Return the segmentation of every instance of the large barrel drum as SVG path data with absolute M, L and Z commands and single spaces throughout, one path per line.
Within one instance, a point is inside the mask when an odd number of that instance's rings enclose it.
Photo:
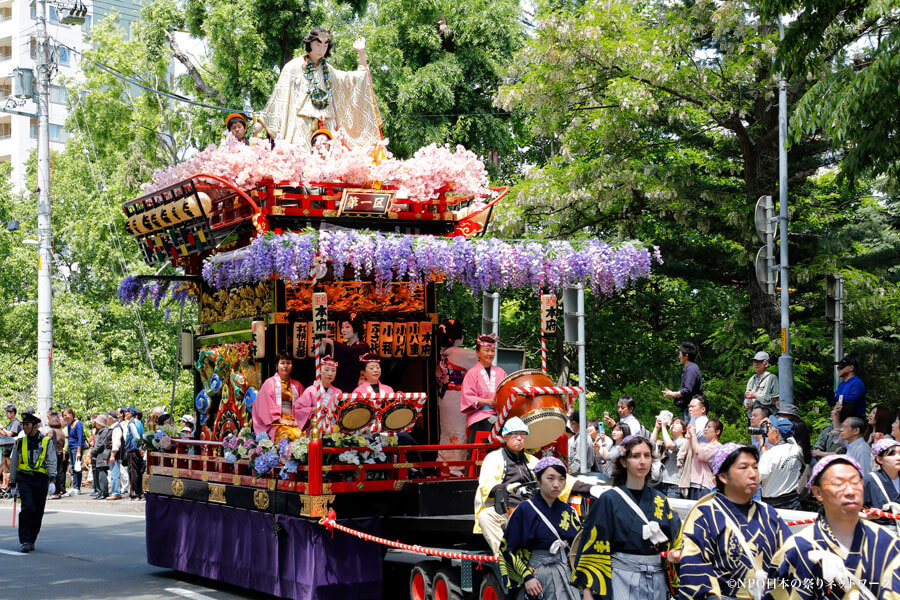
M 519 417 L 528 425 L 530 432 L 526 442 L 526 448 L 540 448 L 555 442 L 559 437 L 565 434 L 566 416 L 566 403 L 563 396 L 551 394 L 533 395 L 515 395 L 512 388 L 539 387 L 552 387 L 556 384 L 540 369 L 523 369 L 510 374 L 501 382 L 496 394 L 496 405 L 498 414 L 504 419 Z

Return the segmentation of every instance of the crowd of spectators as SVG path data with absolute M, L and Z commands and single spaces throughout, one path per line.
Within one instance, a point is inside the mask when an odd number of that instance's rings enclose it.
M 87 485 L 91 488 L 90 497 L 98 501 L 143 500 L 142 480 L 145 467 L 145 449 L 143 445 L 145 426 L 142 412 L 133 406 L 127 406 L 105 413 L 93 413 L 87 421 L 82 421 L 72 409 L 66 408 L 61 413 L 51 410 L 40 430 L 53 440 L 58 468 L 54 482 L 56 490 L 48 498 L 57 499 L 87 494 Z M 5 406 L 6 427 L 0 426 L 0 436 L 16 437 L 22 430 L 16 405 Z M 171 416 L 158 406 L 151 415 L 151 430 L 167 425 L 176 425 Z M 9 459 L 11 446 L 3 446 L 0 485 L 4 491 L 9 487 Z M 191 437 L 195 425 L 192 415 L 183 415 L 179 425 L 182 436 Z
M 777 508 L 800 509 L 806 493 L 805 485 L 816 462 L 830 455 L 844 454 L 856 460 L 862 468 L 866 483 L 866 506 L 897 512 L 900 508 L 900 415 L 882 404 L 867 408 L 864 383 L 857 374 L 858 362 L 849 356 L 836 363 L 840 382 L 830 403 L 830 423 L 817 434 L 815 443 L 795 404 L 780 404 L 778 378 L 769 369 L 769 355 L 761 350 L 752 357 L 753 374 L 747 382 L 743 403 L 747 417 L 747 438 L 738 441 L 752 444 L 760 453 L 758 498 Z M 721 447 L 722 422 L 710 416 L 710 405 L 703 393 L 703 379 L 696 361 L 696 347 L 688 342 L 679 345 L 679 360 L 684 365 L 680 390 L 663 390 L 663 395 L 672 400 L 675 414 L 665 409 L 655 417 L 652 430 L 647 430 L 634 414 L 637 407 L 635 399 L 623 396 L 617 403 L 618 419 L 605 412 L 601 419 L 588 420 L 585 434 L 579 431 L 579 413 L 570 414 L 569 467 L 571 472 L 593 472 L 610 476 L 620 452 L 620 442 L 635 433 L 648 438 L 655 448 L 650 483 L 668 497 L 698 499 L 715 489 L 711 463 L 717 449 Z M 587 465 L 583 469 L 577 451 L 581 437 L 587 438 Z

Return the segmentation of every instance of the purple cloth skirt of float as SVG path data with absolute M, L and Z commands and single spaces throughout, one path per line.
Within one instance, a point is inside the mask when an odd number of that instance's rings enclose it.
M 331 533 L 311 520 L 282 515 L 276 517 L 281 529 L 277 536 L 273 534 L 273 515 L 265 513 L 212 504 L 170 498 L 146 494 L 146 522 L 147 560 L 152 565 L 188 573 L 281 597 L 302 600 L 381 599 L 382 555 L 380 546 L 340 532 Z M 376 535 L 380 530 L 378 518 L 342 521 L 345 525 Z

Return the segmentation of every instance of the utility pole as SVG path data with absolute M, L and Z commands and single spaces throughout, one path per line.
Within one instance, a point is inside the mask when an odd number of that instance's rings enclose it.
M 39 16 L 40 22 L 37 32 L 38 39 L 36 63 L 36 82 L 35 97 L 37 120 L 37 151 L 38 239 L 39 245 L 38 268 L 37 365 L 37 410 L 44 423 L 53 402 L 52 347 L 53 343 L 52 298 L 52 243 L 50 189 L 49 122 L 49 100 L 50 82 L 55 66 L 47 30 L 48 11 L 46 0 L 39 0 Z
M 579 395 L 578 403 L 579 417 L 579 429 L 582 433 L 579 437 L 576 452 L 579 458 L 582 473 L 586 472 L 588 453 L 587 436 L 583 434 L 587 431 L 586 404 L 587 381 L 585 356 L 586 344 L 585 326 L 584 289 L 582 284 L 565 287 L 563 299 L 564 313 L 564 331 L 566 344 L 576 346 L 578 367 L 578 385 L 583 390 Z
M 779 93 L 779 209 L 780 233 L 781 333 L 782 351 L 778 363 L 780 407 L 794 404 L 793 391 L 793 359 L 790 354 L 790 333 L 788 275 L 789 264 L 788 249 L 788 185 L 786 141 L 787 137 L 787 109 L 786 82 L 781 72 L 778 83 Z M 784 40 L 784 28 L 779 15 L 778 19 L 779 39 Z

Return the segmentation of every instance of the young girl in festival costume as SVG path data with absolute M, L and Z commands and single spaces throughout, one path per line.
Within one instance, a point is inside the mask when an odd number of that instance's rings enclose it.
M 294 440 L 302 436 L 302 428 L 308 415 L 298 415 L 295 410 L 304 388 L 300 382 L 292 378 L 293 358 L 289 352 L 281 352 L 277 358 L 277 372 L 263 383 L 252 408 L 252 417 L 254 432 L 267 434 L 271 440 L 277 442 L 283 439 Z
M 858 517 L 863 505 L 863 476 L 859 465 L 852 457 L 845 455 L 831 455 L 819 461 L 813 470 L 807 486 L 823 508 L 816 522 L 795 535 L 782 546 L 773 561 L 778 568 L 774 575 L 777 585 L 767 593 L 765 600 L 897 600 L 900 596 L 900 540 L 887 529 L 866 522 Z
M 621 443 L 622 453 L 616 460 L 613 472 L 613 489 L 604 493 L 593 505 L 586 520 L 572 578 L 573 584 L 584 590 L 583 599 L 588 600 L 595 597 L 619 600 L 665 600 L 668 595 L 664 561 L 658 553 L 680 546 L 679 533 L 681 522 L 663 494 L 647 486 L 652 464 L 652 445 L 645 437 L 631 435 Z M 681 554 L 675 550 L 668 554 L 667 561 L 677 563 Z
M 477 432 L 481 431 L 490 432 L 497 418 L 496 392 L 500 382 L 507 377 L 504 370 L 497 366 L 492 365 L 496 352 L 496 348 L 498 341 L 495 335 L 483 335 L 478 336 L 475 349 L 479 362 L 467 372 L 463 381 L 460 404 L 462 412 L 466 414 L 468 429 L 468 443 L 473 443 Z
M 567 552 L 569 545 L 575 537 L 580 527 L 579 517 L 572 507 L 558 499 L 566 484 L 566 467 L 558 458 L 546 457 L 537 462 L 534 468 L 540 491 L 536 496 L 519 504 L 510 517 L 501 546 L 500 557 L 501 572 L 506 586 L 512 590 L 508 597 L 523 600 L 527 598 L 541 598 L 561 600 L 577 600 L 579 592 L 569 584 L 570 572 L 568 567 Z
M 436 378 L 438 385 L 441 433 L 440 445 L 466 443 L 466 415 L 462 412 L 460 403 L 462 386 L 466 373 L 479 362 L 475 351 L 462 348 L 463 332 L 461 325 L 454 319 L 449 319 L 441 323 L 438 329 L 440 349 L 440 360 L 436 370 Z M 439 454 L 439 460 L 444 462 L 465 460 L 467 453 L 463 450 L 441 450 Z M 447 469 L 449 475 L 459 477 L 463 475 L 460 467 L 451 467 Z
M 298 416 L 298 424 L 307 430 L 311 424 L 310 416 L 316 411 L 317 401 L 319 402 L 317 416 L 320 428 L 324 431 L 330 431 L 331 425 L 334 421 L 334 401 L 337 396 L 344 392 L 336 386 L 332 385 L 335 380 L 338 367 L 338 361 L 334 360 L 329 354 L 321 359 L 321 375 L 320 382 L 311 386 L 303 393 L 295 407 L 295 412 Z M 299 417 L 301 413 L 307 417 L 302 422 Z

